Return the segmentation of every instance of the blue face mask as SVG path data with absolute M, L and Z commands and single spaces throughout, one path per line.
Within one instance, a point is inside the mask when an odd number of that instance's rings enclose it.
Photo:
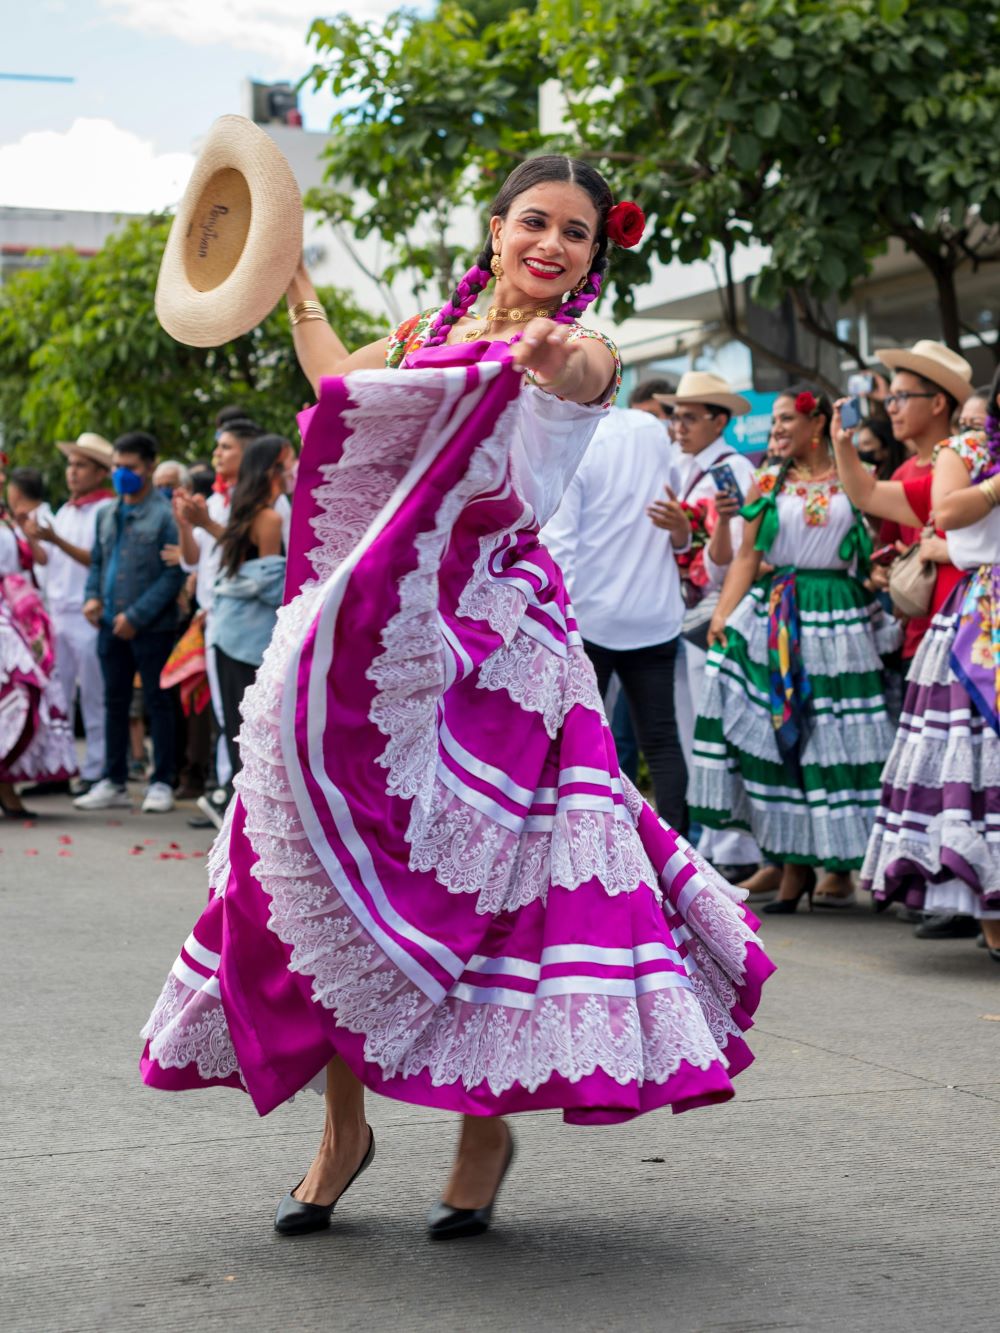
M 162 485 L 157 488 L 160 494 L 169 501 L 172 497 L 174 489 L 173 485 Z
M 121 465 L 112 470 L 111 479 L 116 493 L 125 496 L 135 494 L 142 490 L 144 484 L 144 478 L 126 466 Z

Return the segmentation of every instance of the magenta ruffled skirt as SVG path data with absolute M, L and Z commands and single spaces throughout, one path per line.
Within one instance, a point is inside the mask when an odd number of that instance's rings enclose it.
M 216 1084 L 244 1088 L 262 1115 L 315 1081 L 336 1054 L 373 1090 L 412 1103 L 483 1115 L 556 1108 L 574 1123 L 613 1123 L 668 1104 L 678 1111 L 731 1098 L 733 1077 L 753 1059 L 744 1037 L 772 968 L 739 893 L 726 885 L 620 776 L 609 729 L 559 571 L 540 542 L 533 514 L 511 481 L 510 452 L 521 382 L 504 357 L 478 347 L 424 355 L 425 369 L 365 374 L 327 381 L 308 421 L 295 505 L 288 595 L 263 664 L 244 701 L 238 793 L 210 859 L 211 898 L 177 958 L 145 1031 L 142 1077 L 149 1085 L 176 1090 Z

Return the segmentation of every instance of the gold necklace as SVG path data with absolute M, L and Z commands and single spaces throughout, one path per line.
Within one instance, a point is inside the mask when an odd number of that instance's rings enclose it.
M 483 327 L 472 329 L 463 335 L 463 341 L 470 342 L 477 340 L 489 331 L 491 324 L 498 322 L 522 323 L 534 318 L 551 318 L 552 311 L 547 307 L 541 307 L 533 309 L 525 309 L 514 307 L 509 308 L 496 306 L 491 306 L 484 317 L 474 316 L 484 320 Z

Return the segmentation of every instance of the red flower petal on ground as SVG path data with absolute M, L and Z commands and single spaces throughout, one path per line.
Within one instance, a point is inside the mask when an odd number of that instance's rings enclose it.
M 137 845 L 129 849 L 129 854 L 134 856 L 143 854 L 145 849 L 141 846 Z
M 65 846 L 72 845 L 73 839 L 68 835 L 61 835 L 57 840 L 60 845 Z

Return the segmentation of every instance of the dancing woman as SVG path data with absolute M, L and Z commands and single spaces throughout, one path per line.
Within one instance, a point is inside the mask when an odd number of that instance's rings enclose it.
M 785 392 L 775 401 L 772 447 L 782 460 L 761 470 L 743 513 L 747 520 L 742 546 L 729 571 L 711 626 L 707 679 L 695 735 L 695 765 L 690 797 L 693 817 L 710 828 L 748 828 L 766 855 L 783 867 L 778 897 L 764 912 L 790 913 L 810 887 L 813 867 L 826 867 L 818 891 L 830 906 L 851 899 L 850 871 L 861 866 L 878 801 L 880 772 L 893 740 L 882 691 L 879 656 L 899 643 L 899 631 L 860 581 L 871 546 L 863 520 L 844 492 L 834 465 L 830 437 L 831 405 L 825 396 L 807 388 Z M 763 558 L 773 569 L 759 578 Z
M 319 1150 L 301 1183 L 280 1202 L 275 1227 L 285 1235 L 326 1227 L 337 1199 L 372 1158 L 375 1142 L 365 1119 L 364 1090 L 464 1114 L 457 1159 L 429 1229 L 436 1240 L 484 1231 L 514 1147 L 502 1114 L 559 1107 L 571 1123 L 612 1123 L 667 1104 L 678 1110 L 731 1098 L 731 1078 L 752 1058 L 742 1038 L 771 968 L 739 899 L 619 776 L 609 729 L 558 569 L 538 539 L 619 379 L 614 347 L 575 321 L 600 292 L 609 240 L 635 243 L 637 208 L 614 203 L 604 179 L 589 166 L 558 156 L 522 163 L 498 193 L 484 250 L 445 307 L 411 319 L 387 339 L 350 355 L 330 328 L 302 269 L 288 292 L 297 354 L 320 399 L 305 416 L 284 607 L 255 683 L 244 697 L 238 791 L 209 863 L 214 896 L 183 949 L 148 1025 L 142 1076 L 155 1087 L 244 1086 L 263 1115 L 310 1083 L 326 1090 L 326 1123 Z M 475 297 L 496 279 L 487 314 L 472 316 Z
M 835 421 L 835 440 L 846 483 L 871 513 L 920 528 L 932 519 L 947 538 L 949 556 L 961 576 L 942 601 L 936 596 L 931 623 L 910 668 L 901 724 L 884 770 L 881 801 L 861 874 L 861 886 L 872 891 L 877 908 L 896 902 L 928 913 L 979 918 L 991 958 L 1000 963 L 1000 624 L 1000 372 L 991 387 L 985 435 L 977 432 L 946 440 L 936 454 L 932 476 L 909 482 L 871 482 L 852 453 L 850 437 Z

